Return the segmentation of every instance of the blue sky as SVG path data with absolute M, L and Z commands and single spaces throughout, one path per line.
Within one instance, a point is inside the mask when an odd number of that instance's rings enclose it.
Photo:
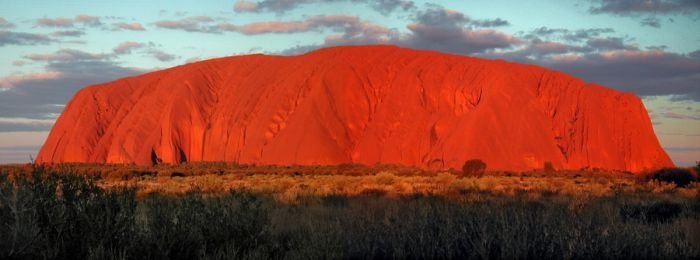
M 480 1 L 343 0 L 111 1 L 10 1 L 0 0 L 0 87 L 0 162 L 25 162 L 38 150 L 53 122 L 71 96 L 83 86 L 208 58 L 258 52 L 281 55 L 292 55 L 327 46 L 353 44 L 387 44 L 535 64 L 569 73 L 580 78 L 639 95 L 649 110 L 659 140 L 678 165 L 689 165 L 700 159 L 700 34 L 696 28 L 700 28 L 700 1 L 684 0 L 532 0 L 512 1 L 500 0 Z

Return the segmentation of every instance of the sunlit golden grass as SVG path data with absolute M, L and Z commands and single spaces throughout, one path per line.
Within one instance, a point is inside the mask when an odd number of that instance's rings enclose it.
M 534 172 L 516 173 L 488 172 L 482 176 L 466 176 L 453 172 L 434 172 L 383 167 L 362 167 L 360 174 L 353 169 L 352 174 L 323 167 L 228 167 L 224 169 L 189 166 L 181 167 L 139 168 L 123 171 L 112 171 L 99 175 L 97 183 L 105 188 L 129 186 L 137 188 L 137 193 L 140 197 L 152 193 L 178 195 L 190 191 L 197 191 L 207 193 L 222 193 L 234 189 L 270 194 L 279 201 L 294 202 L 303 197 L 321 197 L 335 194 L 350 196 L 357 196 L 370 193 L 381 194 L 390 197 L 399 197 L 417 194 L 441 196 L 456 199 L 473 200 L 490 196 L 524 196 L 534 200 L 559 195 L 582 199 L 594 197 L 612 196 L 619 194 L 650 194 L 688 197 L 699 196 L 700 185 L 694 184 L 687 187 L 678 187 L 674 184 L 647 180 L 631 174 L 600 172 L 560 172 L 548 173 Z M 78 172 L 87 170 L 73 166 Z
M 692 197 L 700 196 L 700 184 L 694 183 L 686 187 L 678 187 L 674 184 L 645 179 L 639 174 L 603 171 L 532 171 L 519 173 L 509 172 L 488 172 L 474 176 L 468 176 L 456 171 L 432 171 L 392 165 L 363 166 L 357 165 L 323 166 L 258 166 L 223 163 L 197 163 L 191 164 L 145 167 L 125 165 L 69 164 L 49 166 L 62 171 L 97 177 L 97 183 L 103 188 L 124 187 L 136 187 L 139 198 L 152 193 L 180 195 L 190 191 L 209 193 L 223 193 L 233 189 L 269 194 L 279 201 L 292 203 L 306 197 L 320 197 L 332 195 L 357 196 L 369 194 L 379 194 L 389 197 L 399 197 L 419 194 L 446 197 L 458 200 L 482 200 L 494 196 L 518 196 L 534 200 L 558 195 L 583 200 L 590 198 L 628 194 Z M 28 166 L 3 166 L 8 169 Z

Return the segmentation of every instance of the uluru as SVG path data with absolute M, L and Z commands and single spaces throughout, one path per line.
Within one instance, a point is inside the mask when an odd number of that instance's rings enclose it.
M 559 169 L 597 168 L 630 171 L 640 171 L 674 165 L 657 140 L 645 107 L 637 96 L 583 81 L 563 73 L 529 65 L 382 45 L 325 48 L 297 56 L 247 55 L 207 60 L 82 88 L 69 102 L 53 127 L 35 161 L 42 163 L 82 162 L 151 164 L 208 161 L 228 161 L 248 164 L 303 165 L 368 164 L 397 164 L 436 169 L 459 168 L 468 159 L 481 159 L 492 169 L 520 171 L 541 168 L 546 161 Z

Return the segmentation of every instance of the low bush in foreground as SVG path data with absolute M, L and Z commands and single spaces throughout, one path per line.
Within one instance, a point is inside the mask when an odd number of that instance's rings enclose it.
M 487 166 L 486 163 L 481 160 L 477 159 L 473 159 L 471 160 L 467 160 L 463 165 L 462 169 L 462 173 L 467 176 L 476 175 L 483 175 L 485 171 Z
M 698 182 L 699 180 L 698 175 L 693 168 L 665 168 L 651 173 L 647 176 L 649 179 L 664 182 L 674 183 L 676 185 L 680 187 L 685 187 L 694 182 Z
M 217 194 L 192 191 L 180 196 L 149 195 L 138 200 L 133 189 L 100 189 L 91 178 L 36 169 L 19 174 L 0 174 L 0 259 L 219 259 L 242 258 L 258 259 L 273 258 L 311 259 L 324 258 L 444 258 L 449 259 L 508 258 L 606 259 L 613 258 L 642 259 L 697 259 L 700 255 L 700 202 L 697 198 L 616 196 L 595 198 L 582 202 L 566 196 L 553 196 L 536 200 L 525 200 L 522 196 L 491 197 L 487 200 L 462 201 L 418 193 L 410 196 L 388 197 L 376 193 L 350 197 L 343 195 L 311 196 L 291 204 L 275 201 L 270 195 L 240 191 Z

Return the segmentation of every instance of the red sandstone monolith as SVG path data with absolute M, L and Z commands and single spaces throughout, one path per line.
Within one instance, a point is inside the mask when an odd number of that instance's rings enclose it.
M 672 162 L 659 144 L 644 106 L 637 96 L 585 82 L 562 73 L 535 66 L 387 46 L 329 47 L 299 56 L 248 55 L 207 60 L 84 88 L 75 95 L 57 121 L 37 158 L 39 163 L 83 162 L 152 164 L 203 161 L 226 161 L 258 164 L 301 165 L 351 163 L 370 164 L 381 163 L 457 169 L 468 159 L 482 159 L 490 169 L 521 170 L 541 168 L 546 160 L 561 169 L 597 168 L 634 171 L 670 166 Z

